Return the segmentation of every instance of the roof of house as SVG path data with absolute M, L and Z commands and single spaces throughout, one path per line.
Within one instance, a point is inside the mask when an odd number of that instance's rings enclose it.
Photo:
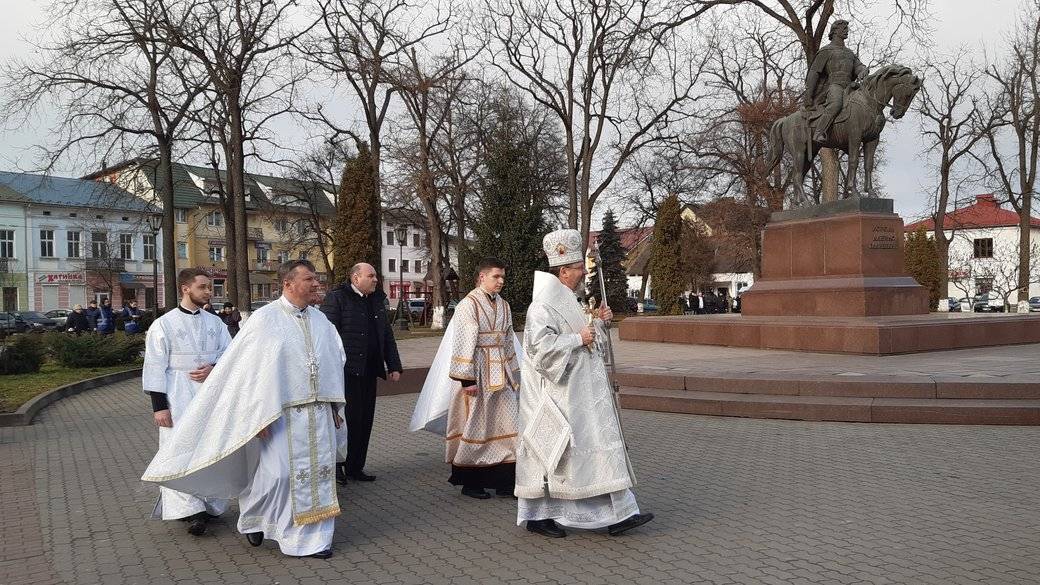
M 626 251 L 631 251 L 641 242 L 653 234 L 654 225 L 623 229 L 618 230 L 621 246 Z M 591 231 L 589 235 L 590 241 L 599 237 L 600 231 Z
M 64 206 L 104 208 L 144 212 L 154 212 L 158 211 L 155 207 L 113 184 L 81 179 L 36 174 L 12 172 L 0 172 L 0 183 L 5 189 L 0 192 L 0 198 L 10 191 L 27 202 Z
M 316 210 L 322 214 L 332 214 L 336 210 L 325 194 L 326 190 L 335 193 L 338 187 L 330 184 L 247 172 L 245 178 L 249 198 L 245 204 L 248 211 L 274 207 L 306 207 L 306 201 L 313 201 Z M 216 171 L 210 167 L 176 162 L 172 167 L 174 187 L 174 208 L 195 208 L 201 204 L 217 202 L 217 180 L 226 187 L 228 178 L 226 170 Z M 141 168 L 146 178 L 154 184 L 158 163 L 156 159 L 138 158 L 128 160 L 102 169 L 83 178 L 97 181 L 116 176 L 135 167 Z M 202 187 L 193 179 L 193 175 L 203 180 Z M 290 195 L 283 199 L 278 195 Z
M 982 194 L 977 196 L 974 204 L 946 213 L 944 217 L 944 228 L 949 230 L 960 229 L 1006 227 L 1014 227 L 1019 225 L 1019 216 L 1016 212 L 1002 208 L 996 199 L 995 194 Z M 904 226 L 906 231 L 913 231 L 923 226 L 926 230 L 934 230 L 935 224 L 933 217 Z M 1031 216 L 1029 224 L 1033 227 L 1040 227 L 1040 219 Z

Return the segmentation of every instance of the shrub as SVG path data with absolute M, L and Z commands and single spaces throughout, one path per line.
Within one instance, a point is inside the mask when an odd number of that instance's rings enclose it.
M 55 342 L 56 348 L 55 357 L 63 366 L 76 368 L 81 367 L 103 367 L 131 363 L 139 357 L 144 347 L 144 336 L 109 335 L 105 336 L 91 334 L 79 336 L 64 336 Z
M 38 372 L 46 356 L 47 351 L 45 345 L 37 336 L 23 335 L 16 335 L 4 346 L 0 347 L 0 375 L 13 374 L 21 374 Z

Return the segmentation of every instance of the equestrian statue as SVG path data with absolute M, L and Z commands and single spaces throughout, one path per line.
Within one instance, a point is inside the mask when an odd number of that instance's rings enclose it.
M 870 74 L 854 52 L 845 45 L 849 30 L 848 21 L 836 20 L 831 27 L 829 35 L 831 42 L 820 49 L 810 65 L 807 76 L 803 108 L 775 122 L 770 130 L 770 154 L 768 164 L 770 171 L 779 164 L 785 150 L 793 162 L 788 179 L 793 186 L 795 206 L 810 204 L 803 187 L 804 178 L 821 148 L 829 148 L 845 152 L 848 156 L 848 170 L 845 177 L 845 192 L 848 197 L 858 197 L 857 176 L 861 146 L 863 152 L 866 194 L 870 197 L 876 196 L 873 186 L 874 155 L 886 121 L 883 109 L 891 103 L 890 115 L 896 119 L 902 118 L 923 83 L 909 68 L 898 65 L 887 65 Z

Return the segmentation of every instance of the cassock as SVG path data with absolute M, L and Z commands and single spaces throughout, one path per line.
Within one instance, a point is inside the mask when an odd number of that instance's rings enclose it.
M 580 330 L 589 323 L 576 295 L 551 273 L 535 272 L 533 300 L 527 312 L 523 343 L 525 355 L 521 368 L 520 419 L 521 434 L 518 448 L 515 494 L 519 497 L 517 525 L 526 521 L 552 519 L 562 526 L 587 529 L 604 528 L 639 513 L 635 497 L 630 489 L 635 483 L 603 357 L 606 330 L 598 319 L 594 321 L 597 341 L 589 348 L 582 345 Z
M 218 361 L 232 340 L 222 321 L 207 312 L 197 309 L 191 312 L 179 306 L 177 310 L 170 311 L 155 320 L 147 331 L 142 380 L 143 390 L 152 397 L 153 404 L 158 403 L 157 409 L 169 408 L 174 427 L 179 425 L 188 406 L 202 385 L 189 379 L 189 372 Z M 160 486 L 160 496 L 152 516 L 166 520 L 186 518 L 202 512 L 217 516 L 227 510 L 227 499 L 205 499 Z M 173 428 L 159 427 L 159 446 L 169 441 Z
M 263 532 L 266 539 L 275 540 L 284 554 L 295 556 L 311 555 L 331 548 L 335 517 L 341 514 L 334 481 L 338 434 L 345 435 L 345 426 L 335 430 L 332 411 L 343 403 L 343 366 L 346 359 L 338 333 L 324 315 L 314 307 L 297 308 L 283 297 L 253 312 L 198 392 L 181 419 L 146 470 L 142 479 L 202 497 L 238 497 L 240 510 L 238 529 L 243 534 Z M 266 427 L 270 436 L 258 439 L 257 434 Z
M 473 290 L 458 304 L 428 375 L 411 421 L 410 430 L 426 429 L 443 435 L 446 441 L 445 461 L 453 466 L 449 483 L 476 489 L 491 488 L 511 492 L 515 482 L 515 452 L 518 424 L 518 393 L 520 382 L 519 345 L 512 328 L 512 316 L 508 303 L 498 295 L 491 297 L 479 288 Z M 461 391 L 463 382 L 477 385 L 477 396 L 469 396 Z

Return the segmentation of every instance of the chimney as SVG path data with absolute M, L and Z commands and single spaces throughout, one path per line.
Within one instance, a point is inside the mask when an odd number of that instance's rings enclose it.
M 991 194 L 981 194 L 976 196 L 976 205 L 987 207 L 995 208 L 999 207 L 994 194 L 990 193 Z

